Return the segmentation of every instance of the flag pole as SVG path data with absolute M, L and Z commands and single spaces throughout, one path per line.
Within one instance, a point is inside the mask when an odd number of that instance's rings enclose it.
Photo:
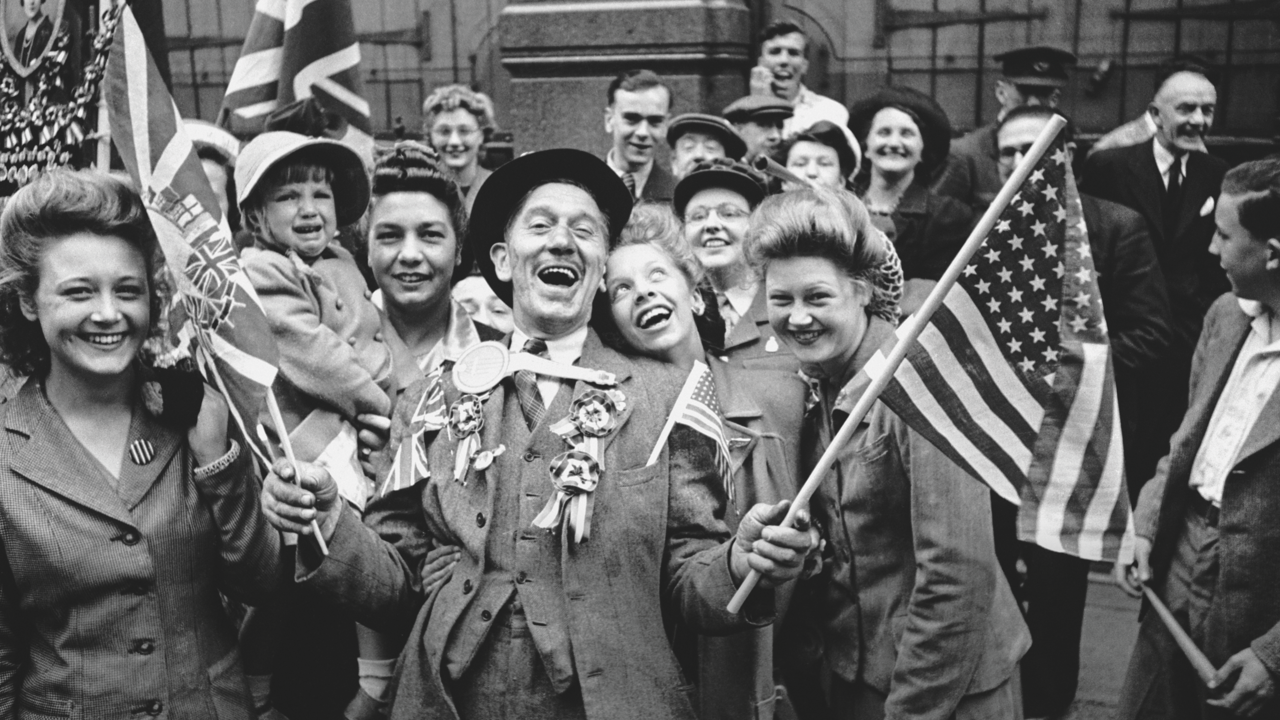
M 288 461 L 294 470 L 295 484 L 301 484 L 300 466 L 295 456 L 284 420 L 274 393 L 274 388 L 268 388 L 266 396 L 266 404 L 273 423 L 276 427 L 281 446 Z M 322 555 L 327 557 L 329 553 L 326 542 L 318 525 L 317 520 L 313 519 L 311 525 L 313 536 Z
M 1216 669 L 1194 642 L 1165 605 L 1151 589 L 1144 585 L 1143 590 L 1144 595 L 1164 624 L 1204 684 L 1210 686 L 1216 674 Z
M 793 527 L 799 509 L 805 508 L 836 460 L 843 446 L 890 382 L 903 359 L 974 255 L 981 247 L 999 218 L 1066 123 L 1064 118 L 1055 114 L 1042 130 L 1032 146 L 1015 169 L 919 310 L 899 329 L 897 342 L 889 353 L 882 369 L 863 393 L 792 502 L 782 526 Z M 760 578 L 760 573 L 753 569 L 738 589 L 727 608 L 730 613 L 738 613 Z

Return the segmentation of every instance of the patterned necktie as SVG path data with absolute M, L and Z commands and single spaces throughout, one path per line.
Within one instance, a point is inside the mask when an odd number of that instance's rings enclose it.
M 736 310 L 725 293 L 716 292 L 720 313 L 725 325 L 725 330 L 726 340 L 731 333 L 733 329 L 741 318 L 740 314 Z
M 637 186 L 635 174 L 630 172 L 625 172 L 620 176 L 623 182 L 632 198 L 635 199 L 636 195 L 636 188 Z
M 514 375 L 514 381 L 522 411 L 528 427 L 532 431 L 538 424 L 546 413 L 546 409 L 541 397 L 537 383 L 537 375 L 531 370 L 519 370 Z M 523 351 L 529 354 L 545 358 L 549 357 L 547 344 L 542 339 L 529 338 L 524 346 Z
M 1182 165 L 1181 158 L 1177 158 L 1169 168 L 1169 176 L 1163 210 L 1164 217 L 1163 222 L 1165 237 L 1166 241 L 1172 241 L 1177 228 L 1177 224 L 1182 202 Z

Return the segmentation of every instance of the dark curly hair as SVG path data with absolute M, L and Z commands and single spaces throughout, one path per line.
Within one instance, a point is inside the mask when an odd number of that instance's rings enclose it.
M 460 262 L 452 277 L 453 284 L 469 276 L 475 263 L 474 253 L 465 244 L 468 215 L 464 196 L 451 173 L 439 165 L 437 152 L 430 147 L 417 142 L 407 140 L 398 142 L 390 148 L 380 151 L 375 159 L 372 181 L 372 198 L 371 209 L 376 209 L 379 200 L 386 195 L 398 192 L 428 193 L 445 205 L 456 237 Z
M 80 233 L 119 237 L 140 251 L 146 262 L 152 336 L 158 335 L 162 327 L 160 320 L 166 292 L 163 276 L 165 269 L 157 238 L 141 197 L 123 181 L 105 174 L 86 170 L 53 169 L 19 190 L 6 204 L 0 218 L 0 322 L 0 360 L 17 374 L 44 377 L 50 368 L 50 352 L 38 321 L 30 320 L 23 314 L 23 305 L 32 301 L 40 282 L 39 272 L 41 260 L 52 241 Z

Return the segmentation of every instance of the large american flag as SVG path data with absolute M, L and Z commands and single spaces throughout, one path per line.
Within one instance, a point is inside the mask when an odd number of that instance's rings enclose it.
M 259 300 L 241 267 L 232 242 L 233 238 L 177 109 L 149 52 L 130 6 L 122 5 L 116 21 L 112 49 L 106 68 L 106 97 L 111 137 L 148 208 L 176 289 L 167 317 L 173 342 L 168 348 L 175 356 L 194 345 L 208 377 L 228 396 L 233 414 L 245 438 L 257 438 L 252 429 L 276 375 L 278 362 L 276 347 Z
M 1050 146 L 927 325 L 881 397 L 906 422 L 1003 497 L 1020 505 L 1019 536 L 1048 549 L 1092 560 L 1115 560 L 1130 541 L 1129 503 L 1123 475 L 1123 450 L 1103 308 L 1080 202 L 1066 150 L 1060 137 Z M 882 353 L 866 367 L 873 378 L 885 369 Z
M 654 449 L 655 453 L 659 452 L 674 424 L 684 425 L 711 439 L 716 445 L 716 462 L 730 502 L 734 499 L 734 486 L 731 470 L 730 454 L 723 419 L 716 392 L 713 376 L 708 365 L 696 360 L 669 416 L 667 426 Z
M 315 96 L 326 109 L 339 114 L 347 121 L 349 130 L 371 139 L 370 106 L 364 98 L 359 69 L 361 56 L 349 0 L 258 0 L 241 53 L 232 73 L 220 113 L 220 123 L 233 129 L 244 124 L 233 120 L 247 121 L 247 126 L 257 129 L 268 114 L 280 106 Z

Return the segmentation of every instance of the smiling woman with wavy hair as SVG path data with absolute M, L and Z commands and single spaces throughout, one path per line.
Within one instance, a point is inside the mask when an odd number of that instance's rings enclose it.
M 156 237 L 141 198 L 120 180 L 90 171 L 53 170 L 17 192 L 0 217 L 0 356 L 29 379 L 15 397 L 0 407 L 0 665 L 0 715 L 19 717 L 122 717 L 145 714 L 214 720 L 256 717 L 241 669 L 235 629 L 224 611 L 218 593 L 252 604 L 265 600 L 275 585 L 279 536 L 263 522 L 250 458 L 228 431 L 228 405 L 217 392 L 197 381 L 160 381 L 139 359 L 145 342 L 160 330 L 163 293 L 155 278 L 159 262 Z

